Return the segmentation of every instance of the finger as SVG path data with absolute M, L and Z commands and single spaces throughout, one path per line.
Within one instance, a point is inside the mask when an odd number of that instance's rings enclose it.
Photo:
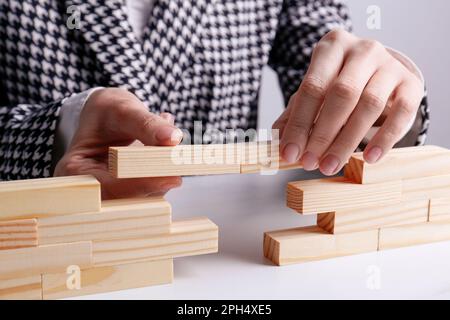
M 175 116 L 170 113 L 161 113 L 160 116 L 162 118 L 168 122 L 169 124 L 174 125 L 175 121 Z
M 330 147 L 321 161 L 319 167 L 321 172 L 325 175 L 336 175 L 342 168 L 356 149 L 367 133 L 383 112 L 393 92 L 401 82 L 401 74 L 399 70 L 390 64 L 376 72 L 366 87 L 353 113 L 344 127 Z
M 291 98 L 289 102 L 288 106 L 283 112 L 278 119 L 274 122 L 272 126 L 272 130 L 279 130 L 279 139 L 282 139 L 283 135 L 291 113 L 292 107 L 292 103 L 290 102 L 294 99 L 295 95 L 295 93 Z
M 326 151 L 332 144 L 354 110 L 359 100 L 364 89 L 377 70 L 385 60 L 382 57 L 388 56 L 383 54 L 384 47 L 376 42 L 366 41 L 359 44 L 356 48 L 351 50 L 346 58 L 345 64 L 337 79 L 335 80 L 325 98 L 324 104 L 319 116 L 309 138 L 303 159 L 303 165 L 306 170 L 314 170 L 319 166 L 319 161 L 323 156 Z
M 423 97 L 423 93 L 424 89 L 418 81 L 409 81 L 402 83 L 396 90 L 392 110 L 379 130 L 369 143 L 364 152 L 364 159 L 369 163 L 374 163 L 378 161 L 389 151 L 393 148 L 393 147 L 406 133 L 416 116 L 418 108 Z
M 145 145 L 166 146 L 171 146 L 179 144 L 183 137 L 183 132 L 171 124 L 170 124 L 163 118 L 150 112 L 144 107 L 133 105 L 123 105 L 117 112 L 120 128 L 126 135 L 139 140 Z
M 115 179 L 102 172 L 102 176 L 96 175 L 102 186 L 102 200 L 111 199 L 138 198 L 163 195 L 172 189 L 180 187 L 182 183 L 182 178 L 178 177 L 150 178 L 128 179 Z
M 331 33 L 317 44 L 312 57 L 311 64 L 297 93 L 292 101 L 292 110 L 282 138 L 280 146 L 283 158 L 289 163 L 293 163 L 299 160 L 305 148 L 310 131 L 324 100 L 326 93 L 331 82 L 335 79 L 342 67 L 344 60 L 345 52 L 349 41 L 346 34 L 340 31 L 336 31 Z

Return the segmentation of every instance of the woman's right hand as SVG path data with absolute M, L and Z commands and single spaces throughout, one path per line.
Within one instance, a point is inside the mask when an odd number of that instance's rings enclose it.
M 183 132 L 174 126 L 174 119 L 172 115 L 166 113 L 159 115 L 152 114 L 139 99 L 131 93 L 123 89 L 107 88 L 94 92 L 86 103 L 80 116 L 80 122 L 69 149 L 64 156 L 58 163 L 55 169 L 54 176 L 93 175 L 98 179 L 102 186 L 102 199 L 109 199 L 163 195 L 168 191 L 181 185 L 181 177 L 175 177 L 131 179 L 116 179 L 108 172 L 108 150 L 110 146 L 127 146 L 138 140 L 147 146 L 173 146 L 181 143 Z

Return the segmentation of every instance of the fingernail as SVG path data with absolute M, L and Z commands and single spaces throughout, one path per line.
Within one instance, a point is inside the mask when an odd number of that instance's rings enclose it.
M 370 149 L 366 156 L 366 161 L 370 164 L 376 163 L 381 157 L 383 152 L 381 148 L 379 147 L 374 147 Z
M 307 171 L 312 171 L 317 169 L 318 167 L 318 159 L 314 154 L 310 152 L 306 152 L 303 157 L 302 160 L 303 168 Z
M 300 149 L 296 144 L 290 143 L 284 148 L 283 155 L 284 160 L 288 162 L 289 163 L 294 163 L 299 160 L 300 153 Z
M 163 126 L 163 127 L 158 128 L 158 131 L 156 135 L 156 139 L 160 142 L 165 142 L 169 141 L 173 143 L 179 143 L 183 137 L 183 135 L 182 131 L 177 128 L 175 128 L 167 126 Z
M 320 164 L 320 169 L 323 174 L 329 176 L 336 174 L 336 172 L 340 164 L 340 163 L 339 159 L 335 156 L 333 155 L 329 155 L 323 159 Z

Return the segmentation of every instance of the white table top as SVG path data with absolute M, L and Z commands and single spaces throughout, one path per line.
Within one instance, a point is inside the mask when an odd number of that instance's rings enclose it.
M 316 218 L 300 216 L 285 206 L 285 188 L 287 182 L 305 179 L 305 174 L 301 172 L 283 172 L 276 176 L 246 175 L 235 175 L 185 178 L 182 188 L 172 191 L 167 197 L 173 207 L 173 219 L 196 216 L 207 216 L 220 227 L 220 253 L 211 255 L 175 259 L 175 279 L 173 284 L 81 297 L 83 299 L 352 299 L 450 299 L 450 242 L 427 245 L 328 260 L 284 267 L 275 267 L 262 256 L 263 232 L 314 224 Z

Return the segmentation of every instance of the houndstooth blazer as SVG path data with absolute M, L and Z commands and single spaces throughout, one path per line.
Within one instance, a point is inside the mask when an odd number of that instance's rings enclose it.
M 59 111 L 65 99 L 75 94 L 97 86 L 126 88 L 135 94 L 154 112 L 170 112 L 176 115 L 176 125 L 192 131 L 193 121 L 200 120 L 207 129 L 256 128 L 258 97 L 263 66 L 269 65 L 276 71 L 286 101 L 296 90 L 307 68 L 313 46 L 323 36 L 335 27 L 350 29 L 347 7 L 339 0 L 157 0 L 142 41 L 137 39 L 129 23 L 126 8 L 122 0 L 0 0 L 0 181 L 51 176 L 52 153 Z M 68 28 L 69 16 L 67 8 L 75 4 L 81 13 L 79 28 Z M 422 131 L 417 140 L 418 144 L 423 142 L 428 124 L 428 112 L 425 98 L 421 107 Z

